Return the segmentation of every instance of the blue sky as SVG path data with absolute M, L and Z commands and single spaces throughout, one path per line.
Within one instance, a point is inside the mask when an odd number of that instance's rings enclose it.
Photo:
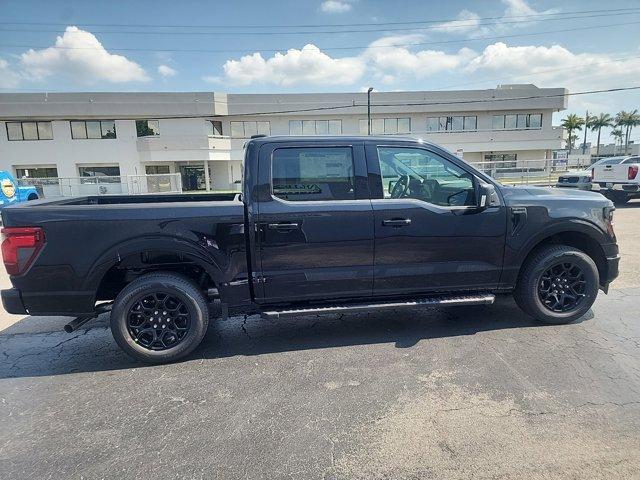
M 370 85 L 379 90 L 412 90 L 488 88 L 500 83 L 534 83 L 540 86 L 566 87 L 573 91 L 640 85 L 640 2 L 630 0 L 590 1 L 506 0 L 484 1 L 375 1 L 371 0 L 247 1 L 89 1 L 0 0 L 0 91 L 166 91 L 287 92 L 360 91 Z M 570 110 L 582 113 L 586 110 L 610 112 L 640 107 L 640 92 L 571 97 Z

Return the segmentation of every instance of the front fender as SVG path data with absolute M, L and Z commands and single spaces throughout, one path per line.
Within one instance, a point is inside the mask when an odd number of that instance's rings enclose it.
M 506 241 L 503 274 L 500 282 L 504 287 L 511 288 L 515 285 L 520 270 L 527 257 L 535 248 L 556 235 L 575 233 L 585 235 L 596 242 L 603 250 L 603 256 L 608 254 L 603 248 L 608 245 L 615 245 L 609 235 L 597 225 L 586 220 L 575 218 L 569 218 L 553 219 L 548 217 L 539 223 L 535 221 L 513 235 L 509 228 Z

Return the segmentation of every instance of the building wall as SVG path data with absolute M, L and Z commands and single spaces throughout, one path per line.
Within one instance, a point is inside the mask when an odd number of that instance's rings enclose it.
M 77 177 L 81 165 L 119 165 L 121 175 L 143 175 L 147 165 L 168 165 L 170 172 L 180 172 L 185 165 L 208 167 L 211 189 L 233 189 L 240 178 L 246 138 L 231 136 L 231 122 L 269 122 L 271 135 L 290 135 L 290 120 L 342 120 L 342 135 L 360 135 L 360 121 L 366 119 L 366 93 L 330 94 L 222 94 L 207 92 L 189 93 L 120 93 L 0 94 L 0 168 L 14 173 L 17 166 L 56 166 L 59 177 Z M 563 130 L 552 126 L 552 112 L 566 108 L 566 89 L 541 89 L 527 84 L 484 90 L 444 92 L 385 92 L 372 94 L 372 118 L 411 118 L 411 132 L 407 134 L 441 145 L 454 152 L 460 151 L 467 161 L 480 162 L 490 153 L 516 153 L 518 161 L 550 157 L 551 150 L 562 148 Z M 116 119 L 117 138 L 77 140 L 71 138 L 69 119 Z M 8 141 L 5 121 L 52 120 L 53 140 L 23 141 Z M 492 130 L 492 115 L 516 113 L 542 113 L 542 126 L 536 129 Z M 477 130 L 457 132 L 427 132 L 427 117 L 453 116 L 477 116 Z M 159 119 L 159 136 L 137 138 L 135 119 Z M 223 136 L 207 136 L 207 119 L 222 121 Z M 341 107 L 335 109 L 298 113 L 273 113 L 316 107 Z M 542 98 L 527 98 L 537 95 Z

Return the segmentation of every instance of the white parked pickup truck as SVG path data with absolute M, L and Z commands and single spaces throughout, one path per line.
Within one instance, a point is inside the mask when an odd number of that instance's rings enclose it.
M 613 201 L 618 205 L 624 204 L 633 198 L 640 198 L 640 156 L 630 156 L 626 157 L 614 157 L 622 159 L 618 164 L 593 165 L 591 171 L 591 183 L 599 187 L 600 192 Z

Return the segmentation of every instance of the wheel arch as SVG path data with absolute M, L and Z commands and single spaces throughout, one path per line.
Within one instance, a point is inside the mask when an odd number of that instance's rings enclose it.
M 86 277 L 84 288 L 95 292 L 96 296 L 95 300 L 110 299 L 117 290 L 123 288 L 131 281 L 130 275 L 142 274 L 157 271 L 164 271 L 181 273 L 195 280 L 204 288 L 219 285 L 223 280 L 223 271 L 214 259 L 200 246 L 191 242 L 173 237 L 148 237 L 131 240 L 112 247 L 107 251 L 94 263 Z
M 521 260 L 518 265 L 518 274 L 515 282 L 519 281 L 523 266 L 528 259 L 540 248 L 548 245 L 565 245 L 570 246 L 582 251 L 592 258 L 598 269 L 600 284 L 602 285 L 607 277 L 607 259 L 602 244 L 606 242 L 605 234 L 601 230 L 587 222 L 577 221 L 571 223 L 570 228 L 558 226 L 541 232 L 530 240 L 521 250 L 519 257 Z

